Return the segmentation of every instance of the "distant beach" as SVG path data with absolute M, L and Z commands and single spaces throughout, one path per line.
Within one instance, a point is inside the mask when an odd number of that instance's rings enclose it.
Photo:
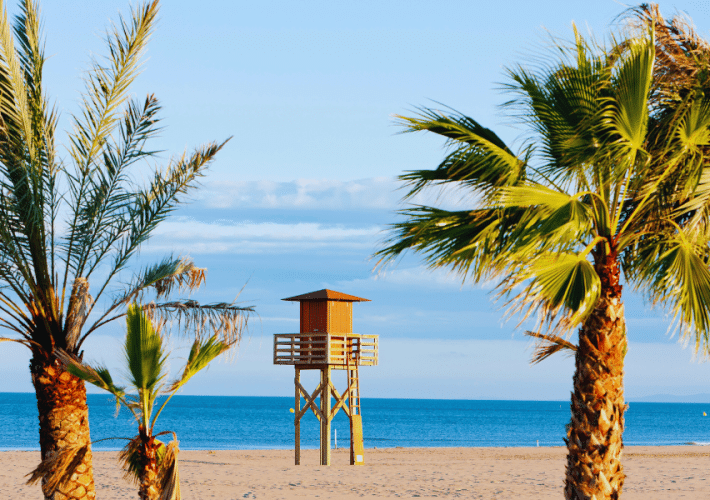
M 366 466 L 349 466 L 347 449 L 333 452 L 333 466 L 318 466 L 318 450 L 307 450 L 303 456 L 303 465 L 294 467 L 292 450 L 238 451 L 184 451 L 180 453 L 180 471 L 182 492 L 185 499 L 245 499 L 292 500 L 310 498 L 354 500 L 364 498 L 405 498 L 426 497 L 474 499 L 561 499 L 567 449 L 560 447 L 542 448 L 403 448 L 366 450 Z M 674 446 L 670 447 L 625 447 L 624 462 L 627 478 L 623 491 L 624 500 L 707 499 L 710 495 L 710 478 L 707 473 L 710 448 L 702 446 Z M 39 452 L 0 452 L 0 498 L 41 499 L 39 486 L 23 486 L 24 476 L 39 461 Z M 116 452 L 98 452 L 94 454 L 97 497 L 103 500 L 136 499 L 136 486 L 124 480 L 116 461 Z

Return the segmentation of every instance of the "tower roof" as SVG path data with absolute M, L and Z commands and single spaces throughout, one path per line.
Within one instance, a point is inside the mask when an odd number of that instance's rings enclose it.
M 371 300 L 327 289 L 324 289 L 297 296 L 281 299 L 285 301 L 307 301 L 328 300 L 333 301 L 356 302 L 370 301 Z

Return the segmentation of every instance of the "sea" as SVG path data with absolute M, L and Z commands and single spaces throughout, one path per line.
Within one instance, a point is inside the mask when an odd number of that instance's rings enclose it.
M 504 401 L 409 399 L 363 399 L 361 405 L 365 448 L 424 447 L 535 447 L 564 446 L 565 428 L 570 419 L 569 401 Z M 234 449 L 294 449 L 294 399 L 290 397 L 242 397 L 177 395 L 169 402 L 157 423 L 155 431 L 174 431 L 182 449 L 207 450 Z M 632 403 L 625 415 L 624 444 L 629 445 L 710 445 L 710 404 L 688 403 Z M 38 450 L 38 417 L 34 394 L 18 393 L 0 393 L 0 450 Z M 94 450 L 118 450 L 126 441 L 106 438 L 129 438 L 136 434 L 136 424 L 125 408 L 117 412 L 114 398 L 104 395 L 91 393 L 88 397 L 91 433 Z M 319 423 L 310 410 L 301 421 L 301 444 L 304 449 L 319 447 Z M 333 439 L 342 448 L 349 447 L 349 420 L 341 410 L 332 422 Z

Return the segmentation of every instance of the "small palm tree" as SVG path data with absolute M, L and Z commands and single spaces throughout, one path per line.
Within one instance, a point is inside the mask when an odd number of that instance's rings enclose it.
M 139 486 L 139 497 L 143 500 L 180 500 L 180 494 L 177 454 L 177 437 L 171 431 L 155 432 L 156 421 L 171 398 L 196 374 L 218 356 L 230 348 L 229 344 L 219 341 L 215 335 L 204 341 L 195 340 L 180 376 L 170 383 L 164 383 L 167 377 L 166 362 L 168 355 L 165 344 L 165 338 L 154 327 L 148 316 L 139 305 L 133 305 L 128 308 L 126 319 L 126 336 L 124 349 L 127 371 L 130 375 L 129 384 L 134 394 L 127 394 L 125 388 L 117 386 L 108 370 L 104 367 L 85 363 L 75 357 L 60 351 L 57 356 L 65 363 L 69 373 L 110 393 L 116 398 L 116 404 L 129 410 L 138 424 L 138 434 L 132 438 L 124 438 L 129 441 L 120 454 L 120 460 L 127 476 L 136 480 Z M 58 487 L 65 482 L 75 472 L 72 467 L 78 446 L 65 448 L 54 454 L 33 472 L 30 483 L 43 479 L 47 482 Z M 167 434 L 173 434 L 173 441 L 167 445 L 155 438 Z M 160 395 L 165 398 L 156 410 Z
M 383 265 L 409 249 L 421 253 L 430 267 L 450 268 L 472 282 L 497 279 L 500 298 L 507 298 L 511 313 L 538 317 L 537 329 L 530 334 L 541 339 L 536 361 L 568 347 L 575 352 L 575 365 L 570 420 L 566 441 L 568 449 L 565 494 L 566 499 L 619 499 L 625 477 L 621 462 L 624 423 L 623 366 L 628 347 L 622 299 L 622 280 L 672 311 L 683 336 L 693 336 L 697 348 L 707 354 L 710 325 L 710 225 L 710 171 L 707 152 L 710 145 L 710 97 L 703 93 L 687 92 L 679 99 L 659 107 L 654 79 L 655 40 L 653 23 L 647 23 L 608 50 L 588 42 L 576 32 L 572 46 L 559 45 L 561 59 L 541 63 L 535 71 L 521 66 L 509 71 L 512 99 L 508 104 L 529 128 L 531 134 L 517 154 L 492 131 L 465 115 L 423 108 L 417 117 L 399 117 L 407 131 L 429 131 L 444 137 L 452 150 L 435 170 L 410 171 L 399 178 L 410 185 L 409 197 L 430 186 L 454 184 L 470 191 L 471 208 L 457 212 L 421 205 L 403 210 L 404 221 L 394 224 L 383 248 L 376 254 Z M 577 345 L 562 337 L 578 330 Z
M 251 308 L 224 303 L 203 306 L 192 300 L 164 301 L 171 292 L 192 290 L 204 284 L 205 271 L 186 258 L 170 256 L 131 275 L 127 271 L 142 244 L 196 184 L 224 143 L 212 143 L 171 160 L 165 168 L 153 168 L 147 163 L 155 155 L 145 145 L 159 130 L 159 103 L 152 94 L 143 99 L 130 99 L 129 89 L 138 72 L 158 11 L 158 0 L 137 5 L 129 19 L 122 19 L 107 35 L 109 57 L 95 60 L 86 76 L 81 110 L 74 117 L 65 159 L 57 151 L 55 141 L 58 116 L 45 95 L 43 86 L 44 46 L 38 6 L 34 0 L 20 0 L 20 12 L 12 26 L 4 9 L 0 14 L 0 324 L 12 333 L 0 340 L 20 342 L 32 352 L 30 367 L 39 413 L 40 446 L 43 459 L 65 445 L 82 445 L 77 473 L 59 492 L 43 484 L 45 499 L 95 497 L 84 381 L 65 371 L 56 354 L 60 350 L 80 356 L 86 338 L 106 323 L 122 317 L 128 304 L 149 297 L 157 301 L 146 305 L 159 322 L 177 319 L 180 325 L 200 336 L 202 330 L 218 332 L 227 343 L 238 341 Z

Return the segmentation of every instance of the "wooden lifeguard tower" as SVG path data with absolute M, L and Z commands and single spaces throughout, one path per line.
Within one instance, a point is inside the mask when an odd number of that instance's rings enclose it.
M 300 466 L 300 420 L 310 407 L 320 422 L 320 465 L 331 465 L 331 421 L 341 408 L 350 417 L 350 465 L 364 465 L 364 449 L 360 408 L 359 367 L 378 365 L 378 336 L 352 333 L 352 303 L 370 300 L 334 291 L 326 289 L 298 296 L 286 298 L 281 300 L 300 302 L 300 334 L 274 334 L 274 365 L 295 365 L 295 464 Z M 300 370 L 320 370 L 320 383 L 311 395 L 300 383 Z M 342 396 L 331 382 L 331 369 L 347 371 L 347 387 Z M 331 396 L 335 397 L 335 405 L 331 407 Z M 305 406 L 301 408 L 301 397 L 305 398 Z M 320 408 L 316 403 L 316 398 L 320 399 Z

